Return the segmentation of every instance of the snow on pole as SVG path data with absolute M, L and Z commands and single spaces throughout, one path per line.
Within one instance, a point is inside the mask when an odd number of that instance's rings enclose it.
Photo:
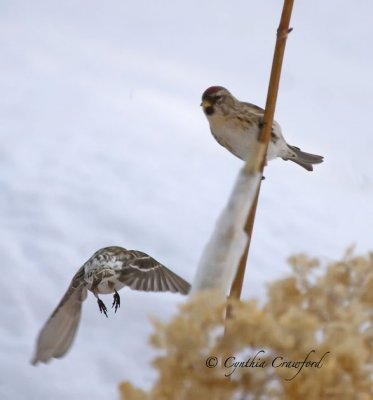
M 239 173 L 233 190 L 226 206 L 219 218 L 210 240 L 207 244 L 202 255 L 192 286 L 191 295 L 193 295 L 204 289 L 216 289 L 221 291 L 223 295 L 227 294 L 231 286 L 237 271 L 238 265 L 248 241 L 248 236 L 244 229 L 248 215 L 255 198 L 260 181 L 262 177 L 262 172 L 257 172 L 251 173 L 245 165 Z

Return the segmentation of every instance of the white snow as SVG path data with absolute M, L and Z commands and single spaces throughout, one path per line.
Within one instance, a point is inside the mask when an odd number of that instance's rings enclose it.
M 192 296 L 201 291 L 208 289 L 216 289 L 223 295 L 228 294 L 235 276 L 241 259 L 248 242 L 249 237 L 245 229 L 245 225 L 251 208 L 254 202 L 258 188 L 259 183 L 262 177 L 262 172 L 251 173 L 247 173 L 246 168 L 242 167 L 239 173 L 234 187 L 228 201 L 219 218 L 209 241 L 204 250 L 192 285 L 191 294 Z
M 145 1 L 99 0 L 30 1 L 16 0 L 0 2 L 0 247 L 2 275 L 0 282 L 0 399 L 106 399 L 118 397 L 117 384 L 123 379 L 145 388 L 153 383 L 157 373 L 148 365 L 155 352 L 147 342 L 152 329 L 148 316 L 153 315 L 164 320 L 172 316 L 183 296 L 168 294 L 144 294 L 125 289 L 121 291 L 122 308 L 107 319 L 100 314 L 92 294 L 84 304 L 81 324 L 74 345 L 65 358 L 35 368 L 29 363 L 39 329 L 57 304 L 78 268 L 98 249 L 112 244 L 145 251 L 191 282 L 203 250 L 224 207 L 242 163 L 214 141 L 199 105 L 202 92 L 210 85 L 224 85 L 238 98 L 264 106 L 276 33 L 282 1 L 250 2 Z M 359 253 L 372 249 L 373 203 L 372 159 L 373 137 L 370 118 L 373 93 L 371 27 L 372 1 L 362 0 L 358 7 L 345 0 L 315 0 L 311 2 L 295 1 L 291 32 L 288 39 L 276 115 L 287 141 L 307 151 L 325 155 L 325 162 L 310 174 L 291 162 L 271 161 L 265 170 L 246 274 L 243 297 L 264 296 L 266 283 L 288 272 L 285 260 L 289 254 L 305 251 L 327 260 L 341 256 L 348 245 L 356 242 Z M 111 296 L 102 296 L 106 304 L 111 304 Z

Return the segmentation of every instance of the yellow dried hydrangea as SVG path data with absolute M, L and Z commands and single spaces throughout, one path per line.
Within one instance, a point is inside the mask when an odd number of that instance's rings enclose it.
M 349 252 L 341 261 L 325 265 L 304 255 L 294 256 L 289 259 L 293 275 L 270 284 L 266 304 L 260 305 L 254 300 L 230 302 L 230 319 L 225 319 L 225 302 L 214 292 L 201 293 L 181 306 L 179 314 L 167 324 L 155 322 L 155 332 L 151 338 L 152 345 L 163 350 L 164 355 L 157 357 L 153 363 L 159 374 L 158 380 L 149 392 L 134 388 L 128 383 L 121 383 L 120 388 L 122 400 L 224 400 L 228 399 L 309 400 L 364 400 L 373 399 L 373 256 L 356 257 Z

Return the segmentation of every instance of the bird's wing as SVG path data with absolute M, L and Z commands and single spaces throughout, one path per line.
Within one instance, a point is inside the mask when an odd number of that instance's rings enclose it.
M 142 252 L 133 250 L 129 250 L 130 258 L 126 260 L 122 269 L 119 274 L 118 279 L 125 284 L 135 290 L 162 292 L 164 291 L 177 292 L 184 294 L 188 293 L 190 289 L 190 284 L 166 267 L 148 255 Z
M 34 366 L 39 362 L 46 362 L 53 358 L 60 358 L 67 352 L 71 345 L 75 336 L 78 326 L 80 320 L 82 303 L 87 296 L 87 289 L 83 278 L 85 269 L 81 267 L 73 278 L 67 291 L 54 311 L 40 332 L 38 338 L 34 357 L 31 362 Z
M 244 104 L 250 108 L 250 112 L 256 115 L 259 119 L 259 123 L 262 123 L 264 115 L 264 109 L 254 104 L 245 102 Z M 280 125 L 275 121 L 273 121 L 271 133 L 272 141 L 276 142 L 279 139 L 283 139 L 283 137 Z
M 264 112 L 264 109 L 254 104 L 246 102 L 244 102 L 242 103 L 249 107 L 251 111 L 257 113 L 259 115 L 263 116 Z

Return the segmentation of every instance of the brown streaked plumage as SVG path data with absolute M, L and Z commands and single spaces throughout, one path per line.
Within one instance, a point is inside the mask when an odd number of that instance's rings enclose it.
M 100 312 L 107 316 L 107 308 L 98 295 L 114 293 L 112 307 L 115 307 L 115 313 L 120 306 L 120 299 L 118 291 L 126 285 L 135 290 L 161 292 L 167 291 L 187 294 L 190 289 L 190 284 L 166 267 L 148 255 L 140 251 L 130 250 L 121 247 L 111 246 L 97 251 L 78 271 L 73 278 L 68 289 L 58 305 L 40 332 L 37 341 L 35 354 L 31 363 L 35 365 L 39 362 L 47 362 L 52 358 L 60 358 L 68 351 L 74 339 L 80 319 L 82 304 L 87 296 L 88 290 L 92 292 L 97 299 Z
M 202 96 L 202 101 L 201 105 L 208 120 L 212 134 L 219 144 L 226 148 L 232 153 L 241 159 L 246 161 L 250 154 L 250 150 L 258 139 L 265 110 L 253 104 L 239 101 L 226 88 L 219 86 L 212 86 L 205 90 Z M 283 160 L 291 160 L 309 171 L 313 171 L 313 165 L 323 162 L 323 157 L 318 155 L 304 152 L 297 147 L 287 144 L 282 134 L 280 125 L 274 120 L 272 128 L 272 135 L 267 152 L 267 161 L 280 156 Z

